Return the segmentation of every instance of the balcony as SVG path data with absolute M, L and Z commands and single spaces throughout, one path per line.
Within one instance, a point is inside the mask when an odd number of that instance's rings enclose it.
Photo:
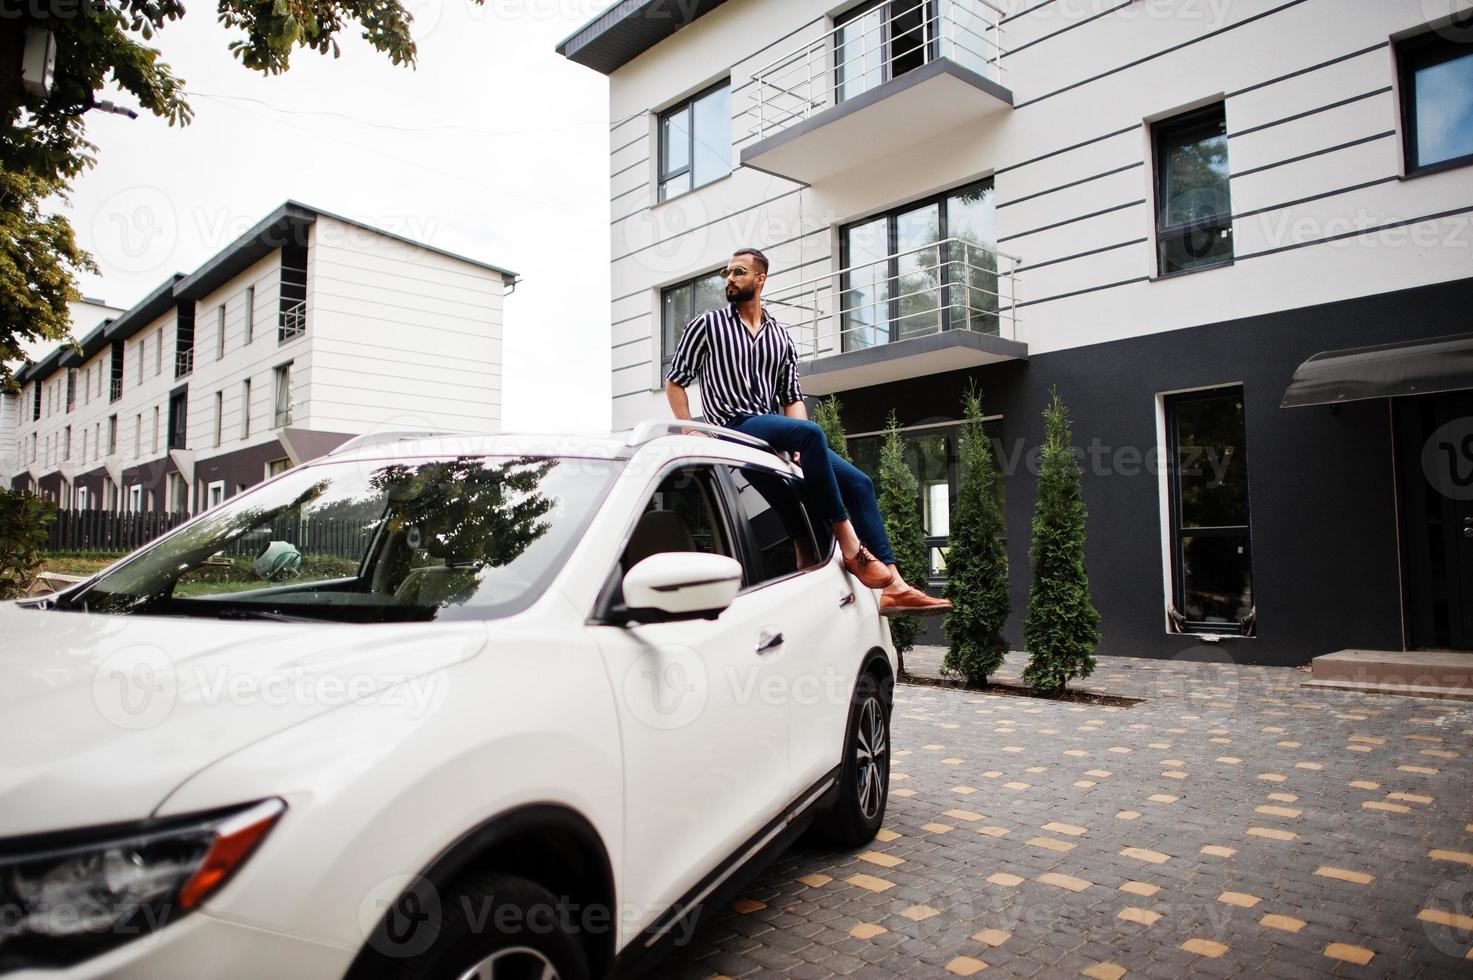
M 779 284 L 764 297 L 765 305 L 789 331 L 798 349 L 805 394 L 821 395 L 1028 357 L 1026 344 L 1017 340 L 1016 288 L 1019 259 L 976 242 L 953 238 L 926 244 L 791 285 Z
M 877 6 L 809 41 L 753 74 L 753 142 L 741 150 L 742 165 L 810 184 L 1011 109 L 1014 100 L 1004 81 L 1002 11 L 985 0 L 914 0 Z
M 191 375 L 194 364 L 194 349 L 190 348 L 176 351 L 174 375 L 176 379 Z

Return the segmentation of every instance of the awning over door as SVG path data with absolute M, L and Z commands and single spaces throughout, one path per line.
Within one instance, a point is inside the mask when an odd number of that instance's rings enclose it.
M 1473 334 L 1462 334 L 1418 341 L 1320 352 L 1299 365 L 1284 395 L 1281 407 L 1291 408 L 1467 389 L 1473 389 Z

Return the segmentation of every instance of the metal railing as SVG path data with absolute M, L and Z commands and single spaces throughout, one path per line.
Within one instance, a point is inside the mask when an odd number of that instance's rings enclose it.
M 789 331 L 802 358 L 809 359 L 835 353 L 866 348 L 949 330 L 966 329 L 1007 339 L 1017 339 L 1017 270 L 1022 260 L 982 244 L 958 238 L 950 238 L 900 251 L 790 285 L 776 283 L 764 294 L 764 304 Z
M 194 351 L 192 347 L 184 350 L 177 351 L 175 357 L 175 379 L 180 378 L 192 373 L 194 361 Z
M 301 336 L 306 332 L 306 301 L 302 300 L 280 312 L 279 319 L 278 341 L 283 342 Z
M 873 88 L 921 64 L 944 58 L 1002 85 L 1004 81 L 1002 21 L 1005 12 L 986 0 L 922 0 L 911 5 L 883 4 L 807 42 L 753 73 L 754 89 L 750 94 L 756 121 L 750 131 L 759 139 Z

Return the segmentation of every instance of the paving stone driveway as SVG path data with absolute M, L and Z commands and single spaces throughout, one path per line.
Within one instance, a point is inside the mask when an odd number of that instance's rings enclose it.
M 657 972 L 668 977 L 948 977 L 990 971 L 993 976 L 1473 976 L 1473 704 L 1301 689 L 1305 673 L 1293 669 L 1108 658 L 1083 687 L 1151 700 L 1127 709 L 905 685 L 897 688 L 893 726 L 894 774 L 885 829 L 872 847 L 847 854 L 802 847 L 788 853 Z M 940 650 L 921 647 L 907 658 L 917 673 L 936 667 Z M 997 679 L 1016 679 L 1023 661 L 1014 655 Z

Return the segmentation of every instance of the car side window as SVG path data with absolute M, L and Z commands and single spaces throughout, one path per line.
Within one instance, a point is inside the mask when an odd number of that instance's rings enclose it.
M 754 547 L 748 570 L 749 585 L 788 575 L 819 563 L 821 554 L 800 499 L 800 489 L 796 482 L 777 474 L 755 468 L 733 467 L 730 472 L 738 503 L 738 512 L 749 528 Z
M 714 470 L 708 466 L 688 466 L 673 471 L 664 477 L 644 508 L 621 558 L 621 571 L 625 572 L 650 555 L 667 552 L 692 551 L 736 557 L 733 545 L 720 511 Z

